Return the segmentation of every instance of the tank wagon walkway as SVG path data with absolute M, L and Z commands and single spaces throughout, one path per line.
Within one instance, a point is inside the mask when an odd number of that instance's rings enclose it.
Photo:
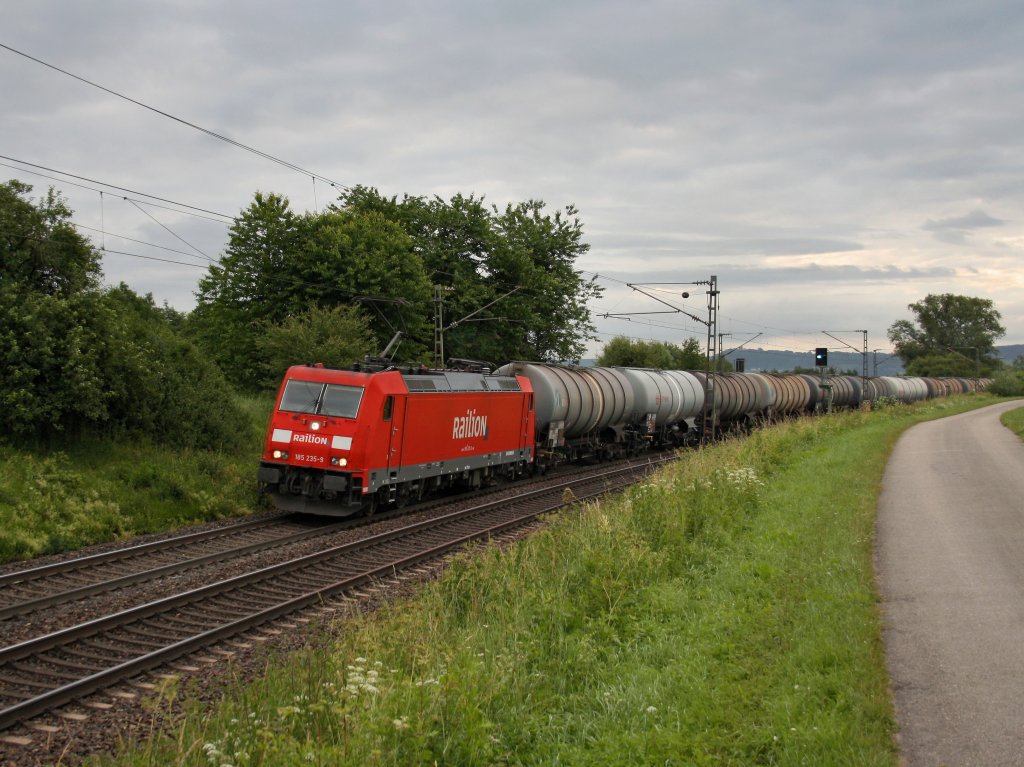
M 907 766 L 1024 765 L 1024 450 L 1024 444 L 998 421 L 1003 412 L 1024 405 L 1018 400 L 914 426 L 898 442 L 886 469 L 877 520 L 876 566 L 882 598 L 887 663 L 893 687 L 901 750 Z

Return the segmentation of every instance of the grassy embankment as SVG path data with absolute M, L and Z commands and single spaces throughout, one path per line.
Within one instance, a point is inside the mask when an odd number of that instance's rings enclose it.
M 178 450 L 132 438 L 123 440 L 93 439 L 72 443 L 63 450 L 4 447 L 0 454 L 0 562 L 77 549 L 92 544 L 176 528 L 195 523 L 252 512 L 260 503 L 256 490 L 256 468 L 272 397 L 240 399 L 252 422 L 245 452 L 230 454 L 208 451 Z
M 897 436 L 910 424 L 991 403 L 991 397 L 974 397 L 861 413 L 806 419 L 690 454 L 675 466 L 624 496 L 557 517 L 547 530 L 504 552 L 488 547 L 458 560 L 416 599 L 351 622 L 336 643 L 276 664 L 261 681 L 238 691 L 212 712 L 197 707 L 182 724 L 120 756 L 118 765 L 687 764 L 894 765 L 893 728 L 872 571 L 874 515 L 884 464 Z
M 1008 428 L 1013 431 L 1024 440 L 1024 402 L 1022 402 L 1022 407 L 1004 413 L 1001 417 L 1001 422 Z

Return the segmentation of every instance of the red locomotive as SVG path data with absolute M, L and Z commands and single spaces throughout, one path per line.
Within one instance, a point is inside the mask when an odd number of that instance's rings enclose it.
M 494 479 L 519 476 L 531 467 L 534 450 L 534 406 L 531 382 L 523 376 L 499 376 L 468 372 L 389 369 L 377 372 L 330 369 L 315 365 L 289 367 L 280 388 L 258 472 L 262 489 L 272 494 L 281 510 L 340 516 L 372 511 L 381 503 L 400 505 L 419 499 L 426 493 L 451 487 L 478 487 Z

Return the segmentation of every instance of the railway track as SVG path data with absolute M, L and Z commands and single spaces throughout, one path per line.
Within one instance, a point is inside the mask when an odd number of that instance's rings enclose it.
M 244 521 L 216 528 L 89 556 L 76 558 L 0 575 L 0 621 L 23 616 L 35 611 L 184 571 L 213 562 L 219 562 L 327 534 L 351 526 L 351 522 L 332 523 L 324 520 L 303 519 L 295 515 L 281 514 L 271 517 Z
M 12 645 L 0 650 L 0 730 L 68 703 L 273 620 L 359 588 L 369 582 L 393 576 L 424 561 L 438 558 L 469 541 L 493 538 L 534 521 L 537 516 L 581 500 L 623 488 L 671 458 L 594 472 L 506 498 L 495 500 L 294 559 Z

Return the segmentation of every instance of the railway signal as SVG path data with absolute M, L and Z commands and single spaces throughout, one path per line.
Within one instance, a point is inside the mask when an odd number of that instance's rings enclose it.
M 815 349 L 815 367 L 823 367 L 827 366 L 828 349 L 823 347 L 819 347 Z

